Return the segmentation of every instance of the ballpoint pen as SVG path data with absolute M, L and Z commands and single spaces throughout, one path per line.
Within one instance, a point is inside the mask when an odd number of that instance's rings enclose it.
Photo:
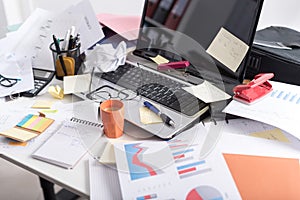
M 55 35 L 53 35 L 53 41 L 58 55 L 61 66 L 65 75 L 67 75 L 67 72 L 65 64 L 63 58 L 61 54 L 61 52 L 57 38 L 56 39 Z
M 159 116 L 160 116 L 160 117 L 164 123 L 170 126 L 174 127 L 175 125 L 175 123 L 170 117 L 163 113 L 157 108 L 149 102 L 148 101 L 144 101 L 144 106 L 146 107 Z

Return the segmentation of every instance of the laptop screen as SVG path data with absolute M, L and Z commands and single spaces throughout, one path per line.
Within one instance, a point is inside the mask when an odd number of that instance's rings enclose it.
M 262 6 L 263 0 L 196 0 L 179 0 L 175 1 L 169 0 L 160 0 L 156 8 L 153 8 L 153 1 L 148 1 L 148 6 L 147 15 L 145 19 L 144 28 L 140 33 L 139 39 L 137 45 L 138 56 L 139 50 L 151 53 L 153 52 L 164 55 L 172 61 L 183 60 L 188 60 L 192 65 L 187 68 L 187 72 L 196 76 L 201 76 L 201 72 L 206 71 L 216 71 L 210 67 L 211 61 L 203 62 L 203 59 L 207 58 L 212 61 L 216 69 L 220 72 L 222 76 L 230 77 L 234 80 L 242 81 L 244 77 L 245 67 L 249 51 L 242 59 L 236 70 L 233 71 L 217 59 L 211 56 L 207 55 L 206 51 L 222 27 L 240 40 L 245 44 L 251 47 L 254 37 L 260 13 Z M 154 10 L 150 14 L 150 9 Z M 171 54 L 168 52 L 173 49 Z M 176 55 L 170 55 L 175 52 Z

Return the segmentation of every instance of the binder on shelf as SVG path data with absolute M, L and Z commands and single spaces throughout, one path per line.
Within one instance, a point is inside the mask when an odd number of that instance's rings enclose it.
M 164 24 L 164 22 L 165 22 L 172 7 L 175 1 L 176 0 L 161 0 L 158 7 L 155 12 L 153 18 L 153 19 L 159 23 Z
M 74 167 L 83 156 L 87 153 L 89 148 L 99 139 L 103 132 L 102 129 L 103 125 L 97 122 L 93 122 L 72 117 L 69 121 L 64 121 L 62 125 L 59 130 L 55 133 L 39 148 L 32 155 L 33 158 L 37 159 L 68 169 L 74 168 Z
M 165 23 L 165 26 L 171 29 L 176 30 L 187 8 L 190 1 L 191 0 L 177 0 L 171 11 L 168 16 Z
M 149 0 L 147 5 L 146 16 L 151 18 L 153 15 L 159 4 L 160 0 Z

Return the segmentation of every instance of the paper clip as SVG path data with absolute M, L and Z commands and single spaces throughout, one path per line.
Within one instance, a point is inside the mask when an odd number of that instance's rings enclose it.
M 272 85 L 267 81 L 270 79 L 275 75 L 272 73 L 262 73 L 257 75 L 256 75 L 252 81 L 245 85 L 239 85 L 233 88 L 233 90 L 234 94 L 233 99 L 240 101 L 247 104 L 251 104 L 259 99 L 260 99 L 265 96 L 272 91 Z

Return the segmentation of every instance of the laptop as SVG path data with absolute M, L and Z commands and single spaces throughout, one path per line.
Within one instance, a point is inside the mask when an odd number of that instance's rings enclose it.
M 94 73 L 92 86 L 89 92 L 78 94 L 83 98 L 91 99 L 100 103 L 109 98 L 118 98 L 123 100 L 125 107 L 125 133 L 139 138 L 150 137 L 155 135 L 163 139 L 169 139 L 191 126 L 209 114 L 209 105 L 198 99 L 181 88 L 200 84 L 207 80 L 228 93 L 232 93 L 232 88 L 243 80 L 248 54 L 244 58 L 237 70 L 233 72 L 221 63 L 207 54 L 206 50 L 221 28 L 225 28 L 249 46 L 252 44 L 262 5 L 263 0 L 226 0 L 222 1 L 214 0 L 190 0 L 181 17 L 180 23 L 175 31 L 164 27 L 164 20 L 159 20 L 160 24 L 145 16 L 148 5 L 148 0 L 140 0 L 144 3 L 136 10 L 140 10 L 141 16 L 141 28 L 139 32 L 135 50 L 128 53 L 126 64 L 121 66 L 114 72 L 102 73 Z M 142 123 L 141 117 L 147 116 L 143 110 L 145 100 L 157 106 L 161 112 L 169 116 L 175 123 L 174 128 L 163 123 L 152 123 L 148 124 Z M 184 61 L 189 61 L 190 65 L 186 68 L 162 70 L 158 70 L 157 65 L 152 59 L 161 59 L 161 56 L 171 62 Z M 159 6 L 166 10 L 166 3 L 174 2 L 169 7 L 168 13 L 176 13 L 176 1 L 162 0 L 157 9 L 159 11 Z

